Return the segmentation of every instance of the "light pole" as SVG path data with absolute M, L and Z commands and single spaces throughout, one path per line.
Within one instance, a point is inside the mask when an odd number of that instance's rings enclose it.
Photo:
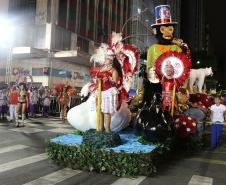
M 12 60 L 13 54 L 12 50 L 13 40 L 13 28 L 10 22 L 7 18 L 3 17 L 1 17 L 0 20 L 0 47 L 6 49 L 7 49 L 7 53 L 6 66 L 5 83 L 9 84 L 11 80 L 12 68 Z
M 49 76 L 48 85 L 50 89 L 52 85 L 52 71 L 53 59 L 54 53 L 51 51 L 49 51 L 48 55 L 50 64 L 49 65 L 50 67 Z

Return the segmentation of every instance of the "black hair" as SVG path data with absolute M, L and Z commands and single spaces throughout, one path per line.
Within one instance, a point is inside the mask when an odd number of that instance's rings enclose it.
M 219 95 L 215 95 L 214 98 L 222 99 L 221 98 L 221 96 Z
M 122 68 L 119 62 L 116 57 L 114 57 L 112 65 L 113 69 L 114 67 L 118 73 L 119 78 L 120 77 L 123 77 L 122 70 Z
M 164 45 L 170 45 L 174 37 L 174 35 L 175 31 L 174 30 L 173 37 L 170 39 L 165 39 L 164 40 L 163 35 L 160 30 L 161 25 L 160 25 L 153 27 L 156 28 L 156 36 L 155 34 L 157 41 L 158 39 L 158 43 Z M 172 26 L 173 26 L 175 30 L 175 25 L 173 24 L 168 24 L 164 26 Z M 162 25 L 163 26 L 165 25 Z
M 21 87 L 19 86 L 23 85 L 25 90 L 27 91 L 28 90 L 27 85 L 26 83 L 22 82 L 20 82 L 18 86 Z

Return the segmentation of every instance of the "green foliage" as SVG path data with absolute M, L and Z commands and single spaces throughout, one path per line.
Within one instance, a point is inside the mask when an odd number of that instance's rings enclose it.
M 155 151 L 156 153 L 161 155 L 164 154 L 165 154 L 171 150 L 171 145 L 172 141 L 169 137 L 164 143 L 156 142 L 151 142 L 147 140 L 146 140 L 144 136 L 139 136 L 138 139 L 139 142 L 145 145 L 156 145 L 157 147 Z
M 152 157 L 152 153 L 137 153 L 139 154 L 133 153 L 129 154 L 124 152 L 117 153 L 113 151 L 107 151 L 103 149 L 98 149 L 89 145 L 83 144 L 79 146 L 75 146 L 63 145 L 59 143 L 55 143 L 49 141 L 47 145 L 47 152 L 50 158 L 60 164 L 64 166 L 68 166 L 74 169 L 78 169 L 90 171 L 105 172 L 111 173 L 112 175 L 121 176 L 131 176 L 144 175 L 149 176 L 156 172 L 156 168 L 153 164 Z
M 97 132 L 96 130 L 92 129 L 85 132 L 84 131 L 83 138 L 83 142 L 85 145 L 89 145 L 94 147 L 96 148 L 113 147 L 117 146 L 121 144 L 121 140 L 119 134 L 118 134 L 114 132 Z
M 83 136 L 84 132 L 83 132 L 79 130 L 75 130 L 74 132 L 73 130 L 73 134 Z

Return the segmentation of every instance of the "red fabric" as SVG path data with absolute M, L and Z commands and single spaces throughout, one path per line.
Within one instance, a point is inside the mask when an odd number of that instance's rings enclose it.
M 185 115 L 181 115 L 180 117 L 175 120 L 175 125 L 178 136 L 182 138 L 185 138 L 196 133 L 197 132 L 196 121 L 196 120 L 192 118 Z
M 189 58 L 185 55 L 183 53 L 168 51 L 170 52 L 166 52 L 159 56 L 156 61 L 155 64 L 156 75 L 157 75 L 159 79 L 162 79 L 164 76 L 162 72 L 162 65 L 163 61 L 170 57 L 176 57 L 183 62 L 184 70 L 182 74 L 177 78 L 175 80 L 178 88 L 183 85 L 186 80 L 188 79 L 191 66 L 191 62 Z
M 174 80 L 172 79 L 168 79 L 164 78 L 162 81 L 162 90 L 165 91 L 172 91 L 174 86 Z
M 108 78 L 112 76 L 112 73 L 109 71 L 101 71 L 103 72 L 98 72 L 97 74 L 97 78 L 102 78 L 100 79 L 104 78 Z
M 175 79 L 169 79 L 163 78 L 162 83 L 162 106 L 163 110 L 168 110 L 170 112 L 172 108 L 172 102 L 173 90 L 175 81 L 173 80 Z M 174 104 L 176 107 L 177 102 L 176 104 L 176 97 L 174 100 Z M 177 88 L 177 86 L 175 83 L 176 86 Z
M 17 105 L 18 101 L 18 92 L 16 91 L 12 91 L 9 95 L 9 104 L 16 105 Z
M 110 77 L 112 77 L 112 73 L 109 71 L 104 71 L 102 72 L 98 72 L 97 74 L 97 78 L 101 78 L 102 79 L 101 88 L 102 91 L 105 91 L 111 88 L 111 87 L 115 87 L 116 85 L 112 80 L 111 82 Z
M 209 111 L 210 106 L 214 104 L 213 98 L 208 95 L 204 93 L 199 93 L 195 94 L 190 94 L 190 97 L 189 101 L 193 103 L 194 107 L 200 108 L 202 109 L 206 109 L 204 110 Z
M 198 93 L 197 95 L 198 101 L 202 102 L 203 105 L 207 108 L 209 108 L 213 103 L 214 105 L 213 100 L 209 95 L 202 93 Z
M 129 44 L 124 44 L 123 47 L 122 52 L 125 56 L 129 57 L 123 61 L 123 65 L 122 68 L 125 75 L 128 72 L 132 72 L 133 75 L 138 69 L 138 65 L 139 55 L 140 55 L 138 49 L 133 46 Z M 135 65 L 133 69 L 132 68 L 131 64 L 134 63 L 135 61 Z
M 119 91 L 118 102 L 117 110 L 119 110 L 121 106 L 123 100 L 126 100 L 127 96 L 127 94 L 126 90 L 123 88 Z
M 125 75 L 126 74 L 128 73 L 131 72 L 131 66 L 129 62 L 128 58 L 125 58 L 124 62 L 123 60 L 123 66 L 122 67 Z
M 98 67 L 93 67 L 90 71 L 90 75 L 91 77 L 95 77 L 100 70 L 100 68 Z

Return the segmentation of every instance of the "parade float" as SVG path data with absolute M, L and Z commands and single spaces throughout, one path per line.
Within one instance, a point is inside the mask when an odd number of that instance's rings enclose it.
M 60 136 L 49 140 L 47 148 L 47 151 L 51 159 L 62 165 L 84 170 L 110 173 L 114 175 L 121 176 L 151 175 L 156 172 L 157 161 L 168 152 L 171 146 L 177 147 L 173 142 L 181 141 L 180 144 L 185 145 L 190 139 L 199 134 L 200 128 L 199 126 L 206 117 L 211 101 L 208 96 L 202 93 L 196 94 L 189 94 L 188 90 L 181 88 L 189 77 L 191 62 L 190 51 L 186 44 L 180 39 L 175 39 L 173 35 L 176 22 L 171 22 L 170 8 L 167 4 L 155 7 L 156 22 L 152 26 L 153 30 L 158 41 L 158 43 L 151 46 L 148 51 L 147 68 L 143 73 L 143 77 L 144 93 L 138 93 L 131 101 L 129 94 L 132 80 L 138 66 L 139 53 L 135 47 L 128 44 L 123 44 L 123 35 L 113 32 L 110 36 L 110 44 L 101 44 L 90 60 L 94 66 L 91 71 L 90 75 L 92 79 L 88 84 L 83 87 L 82 94 L 86 97 L 84 102 L 70 110 L 67 115 L 68 122 L 76 129 L 75 133 Z M 135 128 L 127 128 L 131 121 L 135 126 Z M 131 108 L 138 111 L 132 117 Z M 116 58 L 118 62 L 117 65 L 113 65 Z M 109 102 L 105 104 L 106 96 Z
M 70 110 L 67 115 L 68 122 L 77 130 L 75 134 L 69 134 L 57 137 L 50 140 L 47 150 L 51 159 L 60 163 L 71 167 L 77 169 L 77 168 L 91 171 L 106 172 L 119 176 L 132 175 L 149 175 L 156 171 L 152 156 L 154 156 L 163 150 L 162 146 L 152 145 L 146 145 L 139 141 L 139 137 L 132 131 L 121 131 L 128 126 L 131 121 L 131 113 L 128 105 L 130 88 L 133 77 L 137 69 L 139 54 L 138 50 L 131 45 L 122 43 L 123 38 L 121 34 L 113 32 L 110 36 L 110 45 L 102 43 L 90 60 L 94 66 L 91 70 L 90 75 L 92 79 L 88 84 L 84 86 L 81 93 L 85 97 L 86 101 L 75 107 Z M 117 105 L 111 105 L 112 112 L 111 117 L 110 128 L 105 124 L 101 126 L 101 116 L 105 117 L 105 114 L 101 115 L 103 110 L 102 104 L 104 104 L 105 96 L 110 89 L 110 101 L 114 101 L 117 94 Z M 122 71 L 115 83 L 106 81 L 108 78 L 105 68 L 105 58 L 114 58 L 118 60 L 118 65 L 112 64 L 115 68 L 119 67 Z M 114 75 L 110 75 L 110 81 Z M 110 85 L 110 88 L 104 89 Z

